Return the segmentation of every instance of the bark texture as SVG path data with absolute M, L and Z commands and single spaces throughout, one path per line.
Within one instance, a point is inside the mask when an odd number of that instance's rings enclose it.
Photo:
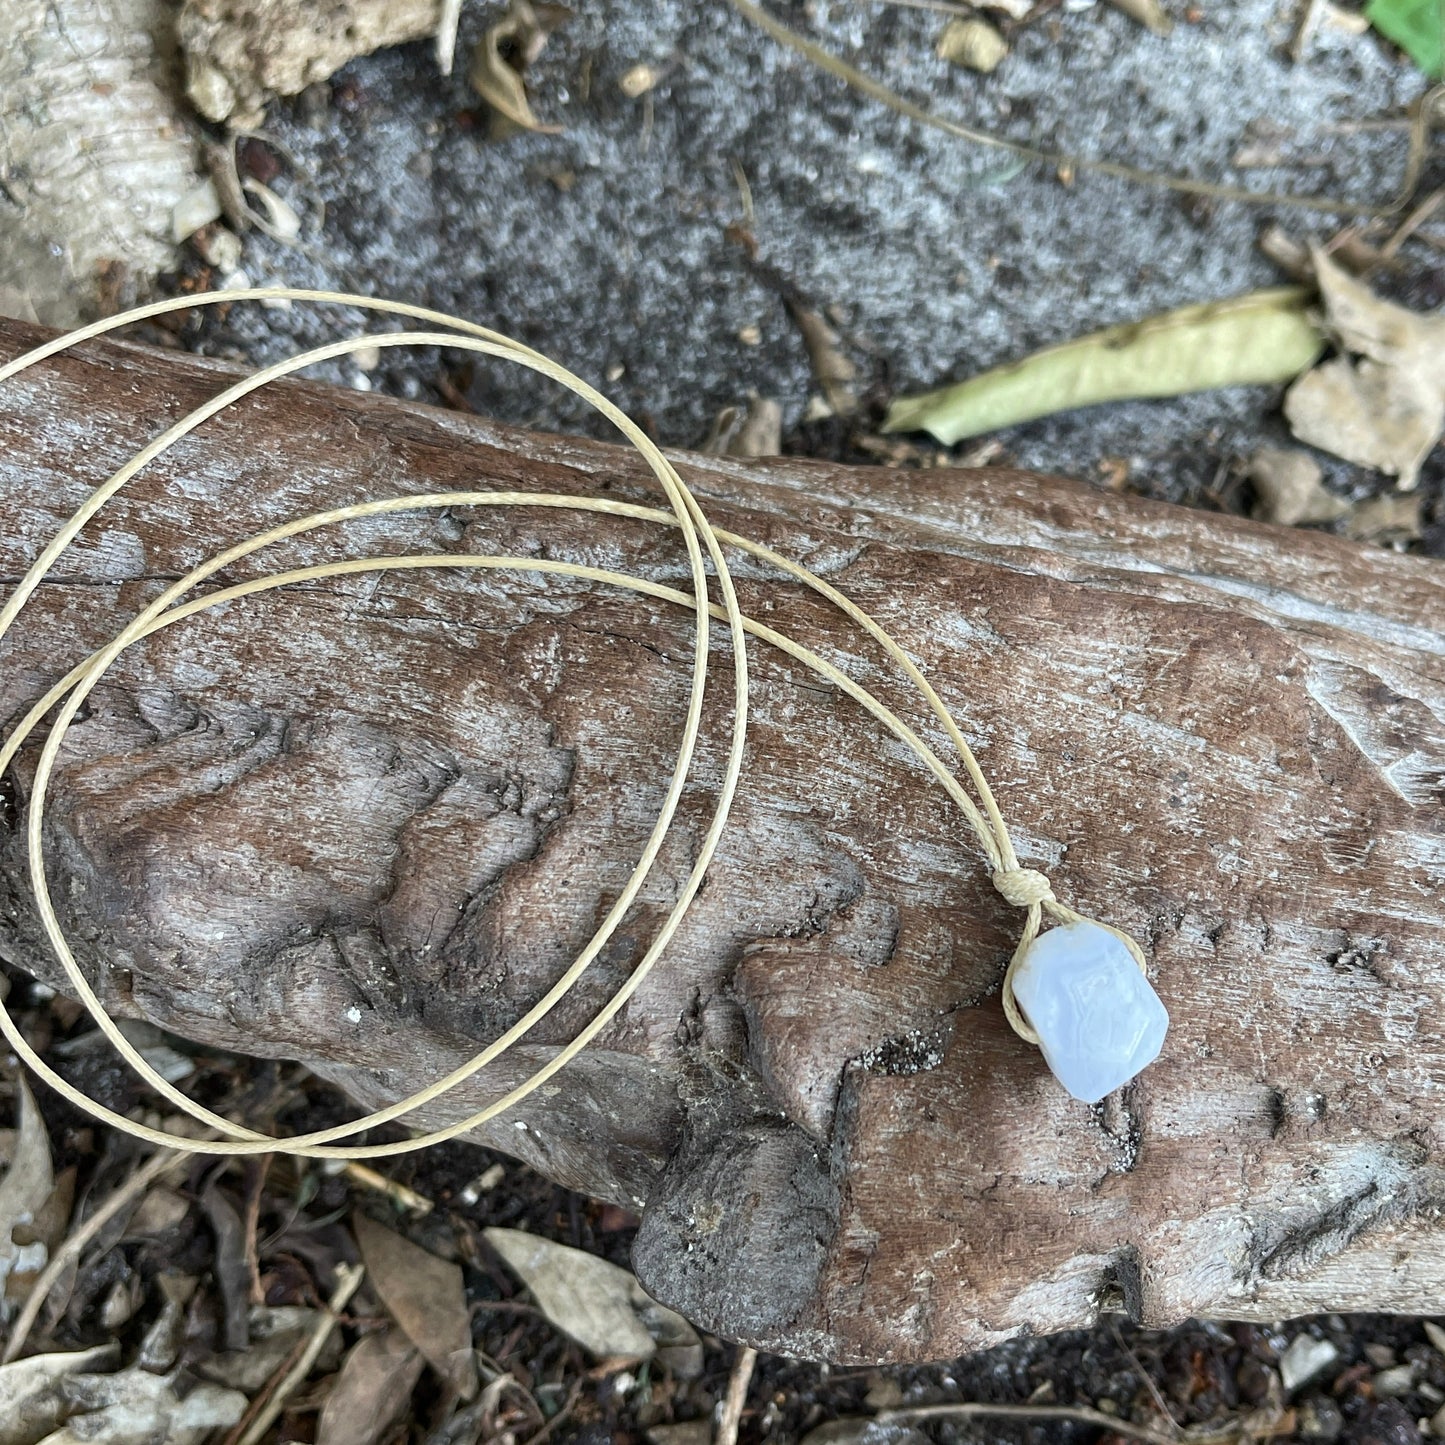
M 1434 563 L 1008 471 L 923 472 L 686 458 L 685 471 L 715 520 L 796 556 L 868 607 L 915 653 L 978 747 L 1026 864 L 1047 868 L 1061 897 L 1135 933 L 1174 1021 L 1163 1058 L 1134 1084 L 1094 1109 L 1068 1100 L 1003 1020 L 996 992 L 1020 919 L 995 896 L 961 820 L 921 768 L 848 700 L 758 645 L 753 726 L 741 799 L 705 888 L 664 963 L 594 1050 L 484 1137 L 566 1184 L 645 1208 L 635 1264 L 650 1291 L 713 1330 L 794 1354 L 874 1361 L 940 1357 L 1121 1309 L 1154 1324 L 1196 1313 L 1267 1319 L 1315 1309 L 1433 1310 L 1445 1285 L 1441 1157 L 1445 724 L 1445 575 Z M 506 575 L 393 574 L 256 599 L 159 636 L 117 668 L 75 728 L 51 802 L 56 894 L 80 956 L 113 1006 L 219 1046 L 308 1061 L 368 1104 L 410 1092 L 521 1014 L 588 936 L 631 869 L 661 798 L 685 703 L 691 624 L 679 610 L 581 583 Z M 297 383 L 244 403 L 151 469 L 93 525 L 3 647 L 0 716 L 10 717 L 171 578 L 227 542 L 289 516 L 369 495 L 468 486 L 656 497 L 628 453 Z M 87 491 L 160 427 L 221 385 L 219 366 L 120 347 L 95 347 L 10 383 L 0 401 L 0 576 L 13 580 Z M 487 550 L 581 559 L 688 585 L 675 534 L 582 514 L 466 511 L 408 517 L 286 544 L 267 567 L 367 550 Z M 518 1057 L 431 1113 L 453 1119 L 549 1055 L 638 958 L 695 856 L 726 747 L 726 677 L 718 677 L 694 779 L 654 880 L 586 984 Z M 744 607 L 842 663 L 935 737 L 919 704 L 851 627 L 811 595 L 739 563 Z M 13 827 L 30 777 L 23 762 L 0 820 L 0 953 L 42 974 Z M 34 335 L 5 323 L 0 350 L 11 355 Z
M 198 181 L 196 140 L 171 79 L 177 60 L 174 7 L 166 0 L 4 0 L 0 14 L 0 311 L 63 326 L 94 312 L 104 295 L 113 311 L 131 289 L 174 261 L 172 209 Z

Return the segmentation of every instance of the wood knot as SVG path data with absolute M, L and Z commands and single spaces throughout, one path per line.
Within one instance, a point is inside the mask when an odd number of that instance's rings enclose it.
M 1008 903 L 1016 907 L 1026 908 L 1042 904 L 1055 899 L 1050 881 L 1044 874 L 1036 870 L 1024 868 L 997 871 L 992 874 L 992 881 L 995 888 Z

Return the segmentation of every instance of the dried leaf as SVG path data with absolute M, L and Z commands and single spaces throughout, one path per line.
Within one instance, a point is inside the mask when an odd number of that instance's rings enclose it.
M 986 21 L 976 18 L 951 20 L 945 28 L 936 46 L 936 52 L 942 60 L 985 74 L 992 73 L 1008 55 L 1008 46 L 998 31 Z
M 1426 75 L 1439 79 L 1445 72 L 1445 7 L 1437 0 L 1371 0 L 1365 10 L 1366 19 L 1383 35 L 1404 50 Z
M 1380 298 L 1318 249 L 1313 258 L 1329 331 L 1343 352 L 1299 379 L 1286 395 L 1284 409 L 1294 434 L 1301 440 L 1357 464 L 1399 476 L 1402 491 L 1415 487 L 1420 467 L 1445 430 L 1445 319 L 1420 315 Z
M 686 1353 L 696 1347 L 701 1365 L 701 1341 L 687 1320 L 653 1301 L 630 1272 L 592 1255 L 522 1231 L 490 1227 L 484 1237 L 525 1284 L 550 1322 L 600 1358 L 618 1357 L 649 1359 L 666 1351 Z M 686 1362 L 675 1359 L 663 1361 L 676 1367 Z
M 15 1230 L 35 1224 L 55 1187 L 49 1141 L 44 1122 L 30 1090 L 23 1078 L 17 1078 L 18 1106 L 18 1131 L 10 1166 L 0 1184 L 0 1295 L 12 1273 L 29 1273 L 44 1266 L 47 1251 L 43 1244 L 21 1244 L 13 1238 Z
M 840 337 L 822 315 L 795 301 L 789 301 L 789 310 L 803 337 L 815 375 L 822 387 L 832 413 L 841 416 L 851 415 L 857 408 L 857 399 L 853 386 L 858 370 L 843 352 Z
M 1168 396 L 1232 385 L 1278 383 L 1294 379 L 1317 359 L 1325 343 L 1308 312 L 1306 291 L 1293 287 L 1268 289 L 1225 301 L 1189 306 L 1042 350 L 1023 360 L 998 367 L 955 385 L 892 403 L 883 431 L 927 430 L 945 445 L 1053 413 L 1115 400 Z
M 1323 488 L 1321 467 L 1308 453 L 1295 449 L 1263 448 L 1250 460 L 1248 471 L 1256 491 L 1256 502 L 1251 514 L 1256 519 L 1289 526 L 1333 521 L 1350 510 L 1350 503 Z
M 1415 493 L 1393 493 L 1370 498 L 1357 506 L 1344 525 L 1345 534 L 1354 539 L 1385 545 L 1404 544 L 1420 537 L 1420 496 Z
M 132 1368 L 113 1375 L 74 1375 L 64 1382 L 65 1395 L 74 1413 L 62 1428 L 46 1438 L 41 1445 L 198 1445 L 213 1429 L 233 1426 L 247 1409 L 246 1395 L 206 1383 L 187 1390 L 182 1399 L 170 1378 Z
M 571 14 L 560 5 L 534 5 L 527 0 L 515 0 L 504 19 L 488 27 L 474 52 L 468 74 L 469 83 L 501 120 L 493 128 L 497 138 L 517 128 L 548 134 L 561 133 L 561 127 L 540 123 L 531 108 L 524 81 L 525 71 L 540 56 L 552 31 L 567 21 Z
M 400 1329 L 390 1329 L 363 1338 L 348 1355 L 321 1412 L 316 1445 L 373 1445 L 390 1427 L 409 1400 L 423 1369 L 423 1356 Z
M 0 1366 L 0 1445 L 29 1445 L 44 1438 L 60 1425 L 68 1409 L 62 1390 L 66 1376 L 100 1365 L 115 1349 L 108 1345 L 87 1351 L 43 1354 Z
M 243 190 L 258 201 L 265 213 L 264 222 L 253 217 L 253 222 L 270 237 L 285 244 L 294 244 L 301 233 L 302 224 L 299 216 L 291 205 L 269 187 L 257 180 L 249 177 L 242 182 Z
M 362 1214 L 353 1215 L 353 1230 L 372 1284 L 391 1316 L 436 1372 L 464 1398 L 470 1398 L 476 1387 L 469 1316 L 460 1267 L 433 1255 Z

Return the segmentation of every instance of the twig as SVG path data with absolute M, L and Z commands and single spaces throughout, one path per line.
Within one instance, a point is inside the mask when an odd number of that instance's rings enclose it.
M 932 1419 L 1008 1418 L 1027 1420 L 1055 1420 L 1090 1426 L 1149 1445 L 1232 1445 L 1258 1433 L 1247 1418 L 1223 1428 L 1164 1430 L 1138 1424 L 1087 1406 L 1063 1406 L 996 1404 L 981 1402 L 960 1402 L 880 1411 L 875 1418 L 880 1424 L 917 1422 Z
M 269 1154 L 248 1158 L 245 1167 L 245 1192 L 243 1222 L 244 1255 L 249 1281 L 249 1304 L 254 1305 L 265 1305 L 265 1296 L 260 1277 L 259 1256 L 257 1237 L 261 1200 L 264 1187 L 274 1156 Z
M 1149 1391 L 1160 1414 L 1168 1420 L 1172 1429 L 1177 1430 L 1181 1427 L 1151 1374 L 1145 1368 L 1139 1357 L 1125 1339 L 1117 1323 L 1111 1319 L 1111 1327 L 1116 1343 L 1132 1364 Z M 1212 489 L 1217 495 L 1219 484 L 1229 464 L 1222 461 L 1215 477 Z
M 338 1171 L 352 1184 L 381 1194 L 389 1199 L 400 1209 L 421 1216 L 431 1213 L 435 1206 L 433 1201 L 407 1186 L 357 1161 L 347 1161 Z
M 578 1378 L 574 1383 L 566 1401 L 553 1417 L 525 1442 L 525 1445 L 542 1445 L 554 1432 L 558 1427 L 568 1419 L 578 1400 L 582 1387 L 582 1379 Z
M 936 1419 L 1003 1418 L 1064 1421 L 1092 1426 L 1150 1445 L 1181 1445 L 1181 1435 L 1152 1429 L 1086 1406 L 1061 1406 L 992 1404 L 983 1402 L 962 1402 L 882 1411 L 875 1418 L 881 1423 L 905 1423 Z
M 49 1294 L 63 1274 L 80 1256 L 89 1244 L 112 1219 L 167 1172 L 186 1161 L 188 1156 L 177 1151 L 163 1150 L 154 1155 L 123 1184 L 58 1247 L 32 1287 L 10 1333 L 0 1363 L 7 1364 L 14 1360 L 23 1346 Z
M 1296 64 L 1300 63 L 1318 27 L 1323 0 L 1300 0 L 1296 24 L 1288 48 L 1290 59 Z
M 729 0 L 743 17 L 780 43 L 867 96 L 910 119 L 973 143 L 1005 151 L 1026 160 L 1057 167 L 1068 167 L 1176 192 L 1256 205 L 1289 206 L 1317 212 L 1353 216 L 1392 216 L 1404 210 L 1414 195 L 1426 154 L 1437 101 L 1445 94 L 1445 86 L 1436 86 L 1422 98 L 1410 123 L 1410 144 L 1401 185 L 1396 200 L 1384 205 L 1363 204 L 1325 196 L 1300 196 L 1286 192 L 1256 192 L 1241 187 L 1149 172 L 1118 162 L 1079 157 L 1019 142 L 948 119 L 910 101 L 783 23 L 753 0 Z
M 1445 202 L 1445 189 L 1438 189 L 1432 193 L 1402 221 L 1398 228 L 1380 247 L 1379 256 L 1382 261 L 1392 260 L 1402 246 Z
M 915 9 L 958 16 L 970 16 L 977 12 L 973 6 L 962 3 L 958 0 L 876 0 L 876 3 L 902 8 Z
M 462 0 L 442 0 L 441 10 L 435 37 L 435 49 L 437 64 L 442 75 L 449 77 L 452 73 L 457 42 Z
M 337 1283 L 322 1318 L 318 1321 L 300 1354 L 271 1391 L 263 1408 L 257 1413 L 243 1433 L 233 1442 L 228 1439 L 227 1445 L 258 1445 L 280 1414 L 286 1401 L 309 1375 L 326 1343 L 340 1321 L 341 1312 L 359 1286 L 365 1273 L 363 1266 L 342 1264 L 337 1267 Z
M 739 1350 L 730 1375 L 726 1393 L 713 1435 L 714 1445 L 736 1445 L 742 1413 L 758 1357 L 755 1348 L 744 1346 Z

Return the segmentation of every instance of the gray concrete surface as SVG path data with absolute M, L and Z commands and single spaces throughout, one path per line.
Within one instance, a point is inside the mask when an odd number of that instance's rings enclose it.
M 821 306 L 839 306 L 866 372 L 901 391 L 923 388 L 1109 323 L 1279 280 L 1254 247 L 1260 226 L 1275 216 L 1303 234 L 1329 234 L 1331 220 L 1281 208 L 1193 204 L 1157 189 L 1080 173 L 1073 185 L 896 116 L 783 50 L 719 0 L 593 0 L 553 42 L 532 74 L 535 110 L 565 131 L 492 142 L 462 75 L 442 81 L 425 45 L 360 59 L 318 91 L 272 108 L 270 124 L 321 186 L 330 209 L 312 255 L 250 237 L 244 265 L 250 278 L 360 289 L 439 304 L 514 333 L 597 381 L 669 444 L 698 444 L 715 412 L 753 388 L 782 402 L 793 446 L 827 445 L 797 429 L 813 385 L 804 346 L 779 299 L 724 230 L 742 214 L 735 163 L 751 186 L 759 257 Z M 987 79 L 943 64 L 932 53 L 944 16 L 858 0 L 779 4 L 777 12 L 901 91 L 944 114 L 1036 143 L 1214 179 L 1372 199 L 1393 195 L 1407 141 L 1400 129 L 1349 130 L 1350 122 L 1400 114 L 1424 82 L 1375 38 L 1325 25 L 1298 66 L 1282 53 L 1295 19 L 1295 0 L 1240 0 L 1202 5 L 1163 40 L 1103 4 L 1056 12 L 1022 31 L 1002 68 Z M 1009 455 L 1023 465 L 1089 476 L 1103 457 L 1131 458 L 1136 479 L 1158 495 L 1196 497 L 1224 461 L 1282 433 L 1269 389 L 1242 389 L 1178 401 L 1119 405 L 1032 424 L 1004 435 Z M 502 419 L 566 430 L 595 424 L 531 378 L 498 369 L 477 376 L 472 401 Z M 330 334 L 331 322 L 299 313 L 239 313 L 208 344 L 266 357 Z M 437 359 L 387 354 L 375 386 L 430 397 Z M 1278 134 L 1288 167 L 1234 171 L 1230 158 L 1260 129 Z M 624 98 L 617 81 L 636 62 L 677 66 L 646 101 Z M 463 54 L 500 6 L 466 5 Z M 1370 478 L 1335 472 L 1336 481 L 1364 488 Z M 760 345 L 738 339 L 755 325 Z

